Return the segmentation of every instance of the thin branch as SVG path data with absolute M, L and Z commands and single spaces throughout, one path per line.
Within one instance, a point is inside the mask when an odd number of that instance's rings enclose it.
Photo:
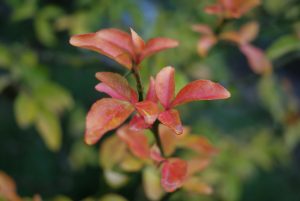
M 157 121 L 155 121 L 152 128 L 151 129 L 151 130 L 154 135 L 156 142 L 157 145 L 160 150 L 162 157 L 165 157 L 165 155 L 161 140 L 159 134 L 159 122 Z

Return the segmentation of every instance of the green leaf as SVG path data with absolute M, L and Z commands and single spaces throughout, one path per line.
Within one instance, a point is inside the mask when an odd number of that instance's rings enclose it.
M 60 86 L 54 83 L 48 82 L 34 89 L 34 94 L 39 103 L 52 112 L 56 114 L 60 114 L 64 109 L 68 109 L 72 107 L 73 105 L 73 100 L 70 94 L 67 90 Z
M 114 194 L 108 194 L 106 195 L 99 199 L 101 200 L 98 201 L 127 201 L 126 199 L 121 196 Z
M 58 117 L 53 113 L 52 112 L 45 109 L 40 108 L 38 114 L 36 121 L 36 126 L 38 131 L 46 145 L 51 151 L 57 151 L 60 149 L 62 138 L 62 133 Z
M 278 39 L 267 49 L 266 53 L 268 57 L 272 60 L 278 59 L 279 58 L 291 52 L 296 51 L 300 51 L 300 39 L 293 35 L 284 35 Z
M 22 1 L 22 5 L 20 5 L 16 6 L 13 10 L 13 13 L 11 17 L 13 21 L 18 21 L 25 20 L 32 17 L 34 15 L 37 8 L 37 0 L 24 0 L 26 1 Z
M 114 171 L 110 170 L 105 170 L 104 172 L 104 176 L 109 186 L 111 186 L 113 188 L 118 188 L 125 185 L 128 181 L 129 180 L 128 176 L 119 172 Z
M 160 181 L 160 175 L 159 170 L 153 167 L 149 166 L 143 170 L 143 185 L 145 193 L 148 199 L 152 201 L 156 201 L 161 199 L 164 194 L 164 192 L 161 186 Z
M 14 109 L 17 122 L 19 126 L 23 128 L 27 127 L 32 123 L 34 122 L 37 116 L 37 108 L 35 100 L 28 94 L 24 93 L 26 92 L 21 92 L 17 97 L 14 103 Z

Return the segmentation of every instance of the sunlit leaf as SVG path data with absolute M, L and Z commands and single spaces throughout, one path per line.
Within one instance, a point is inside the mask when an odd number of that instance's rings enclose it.
M 124 174 L 114 171 L 110 170 L 109 170 L 105 170 L 104 172 L 104 176 L 107 182 L 110 186 L 114 188 L 118 188 L 126 184 L 127 183 L 129 178 Z

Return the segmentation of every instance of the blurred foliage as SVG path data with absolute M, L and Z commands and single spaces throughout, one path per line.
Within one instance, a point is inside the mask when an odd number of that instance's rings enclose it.
M 127 30 L 132 27 L 146 39 L 155 36 L 165 36 L 178 39 L 181 43 L 178 48 L 162 53 L 143 63 L 143 81 L 166 65 L 173 65 L 177 70 L 177 91 L 189 80 L 198 79 L 210 79 L 220 82 L 231 90 L 232 98 L 228 101 L 201 102 L 180 108 L 184 123 L 192 127 L 194 132 L 204 134 L 213 141 L 220 151 L 212 166 L 203 173 L 204 180 L 213 185 L 215 191 L 212 196 L 199 196 L 180 191 L 170 195 L 168 200 L 241 201 L 255 200 L 296 201 L 300 199 L 299 149 L 300 125 L 299 99 L 300 95 L 299 69 L 300 55 L 300 3 L 296 0 L 263 0 L 262 6 L 256 8 L 241 19 L 231 23 L 229 27 L 237 27 L 246 21 L 255 20 L 259 22 L 262 28 L 254 43 L 265 50 L 274 67 L 273 74 L 259 76 L 252 73 L 244 57 L 229 44 L 218 44 L 207 57 L 202 59 L 197 55 L 196 46 L 198 35 L 191 30 L 191 25 L 197 23 L 206 23 L 214 27 L 218 18 L 204 14 L 203 8 L 215 1 L 192 0 L 188 2 L 177 0 L 154 1 L 146 0 L 76 0 L 72 1 L 60 0 L 47 1 L 35 0 L 5 0 L 0 3 L 0 134 L 0 168 L 14 179 L 20 196 L 27 200 L 39 200 L 38 193 L 44 200 L 96 200 L 105 201 L 126 199 L 115 194 L 123 195 L 128 200 L 146 200 L 145 195 L 157 190 L 151 186 L 144 193 L 141 187 L 142 177 L 151 178 L 147 186 L 157 182 L 152 169 L 146 169 L 142 175 L 138 173 L 120 174 L 105 171 L 99 166 L 98 157 L 102 165 L 109 166 L 116 158 L 102 159 L 95 147 L 89 147 L 83 143 L 85 115 L 92 102 L 101 97 L 93 88 L 96 83 L 94 72 L 111 70 L 126 74 L 117 64 L 95 53 L 74 48 L 68 44 L 70 35 L 95 31 L 107 27 L 115 27 Z M 120 184 L 126 181 L 126 186 L 111 188 L 107 180 Z

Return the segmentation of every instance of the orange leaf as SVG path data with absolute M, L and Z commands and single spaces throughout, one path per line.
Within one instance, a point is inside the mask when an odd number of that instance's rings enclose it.
M 172 192 L 181 187 L 183 184 L 186 178 L 187 170 L 187 165 L 186 161 L 182 160 L 178 158 L 172 158 L 163 162 L 162 166 L 161 175 L 162 173 L 161 183 L 166 192 Z
M 117 130 L 117 134 L 128 146 L 133 155 L 134 155 L 137 157 L 144 159 L 149 158 L 150 154 L 150 149 L 148 144 L 148 140 L 147 138 L 142 131 L 135 131 L 131 129 L 130 128 L 128 125 L 124 125 L 126 126 L 123 126 Z
M 205 183 L 201 182 L 198 178 L 194 177 L 192 178 L 190 178 L 184 182 L 183 187 L 186 190 L 194 193 L 205 194 L 209 195 L 210 194 L 214 191 L 213 190 L 210 186 Z
M 107 132 L 114 129 L 123 123 L 129 116 L 134 110 L 133 106 L 130 103 L 110 98 L 104 98 L 100 100 L 93 104 L 90 110 L 87 115 L 86 122 L 85 142 L 90 145 L 95 143 Z
M 251 68 L 255 73 L 260 74 L 268 73 L 272 71 L 272 65 L 270 61 L 265 55 L 262 50 L 253 46 L 249 44 L 247 44 L 240 46 L 240 48 L 241 52 L 245 55 Z
M 183 88 L 181 89 L 174 100 L 171 105 L 171 107 L 174 107 L 184 103 L 200 100 L 210 100 L 221 99 L 225 99 L 230 97 L 230 94 L 224 87 L 217 83 L 215 83 L 209 80 L 197 80 L 188 84 Z
M 155 86 L 156 94 L 160 102 L 163 106 L 164 108 L 168 109 L 171 102 L 174 97 L 175 90 L 175 86 L 174 75 L 175 71 L 173 67 L 167 66 L 169 67 L 165 67 L 156 75 L 156 79 Z
M 122 65 L 129 69 L 131 69 L 132 64 L 131 63 L 133 52 L 130 35 L 128 33 L 121 31 L 117 29 L 104 29 L 94 33 L 83 34 L 71 36 L 70 43 L 74 46 L 83 48 L 96 51 L 100 53 L 113 59 Z
M 192 30 L 199 33 L 206 35 L 212 35 L 214 34 L 210 26 L 209 26 L 205 24 L 196 24 L 192 25 Z
M 106 85 L 97 85 L 96 88 L 99 91 L 104 92 L 110 95 L 114 98 L 117 98 L 121 100 L 125 100 L 129 102 L 136 102 L 137 96 L 136 92 L 129 86 L 129 84 L 125 78 L 120 75 L 116 73 L 106 72 L 100 72 L 96 73 L 96 78 Z
M 146 123 L 152 125 L 157 118 L 159 113 L 159 109 L 157 103 L 155 103 L 151 101 L 145 100 L 146 101 L 139 102 L 135 104 L 135 107 L 139 114 L 143 116 Z
M 242 38 L 240 33 L 236 31 L 227 31 L 220 34 L 220 39 L 230 41 L 237 44 L 238 45 L 243 43 L 243 38 Z
M 182 141 L 182 144 L 187 148 L 191 149 L 200 154 L 206 154 L 204 155 L 210 154 L 208 155 L 214 154 L 218 152 L 218 150 L 214 147 L 212 145 L 207 139 L 207 138 L 200 136 L 195 135 L 191 135 Z
M 239 32 L 243 44 L 253 41 L 256 38 L 259 31 L 259 24 L 257 22 L 253 21 L 254 22 L 250 22 L 242 26 Z
M 144 48 L 145 47 L 145 43 L 143 39 L 132 29 L 130 29 L 131 33 L 132 45 L 133 43 L 134 50 L 136 55 L 140 55 Z M 138 61 L 137 63 L 139 63 Z
M 144 49 L 141 54 L 139 61 L 141 61 L 145 58 L 151 56 L 151 55 L 164 50 L 167 49 L 173 48 L 178 46 L 179 44 L 179 42 L 175 40 L 168 38 L 161 38 L 157 37 L 157 38 L 150 39 L 146 44 Z
M 180 116 L 178 111 L 174 109 L 170 110 L 168 110 L 163 112 L 159 114 L 158 118 L 161 123 L 170 128 L 177 134 L 182 134 L 183 132 L 183 128 L 181 123 Z
M 10 201 L 21 201 L 21 198 L 17 195 L 16 190 L 16 185 L 14 181 L 11 177 L 4 173 L 5 172 L 0 171 L 0 198 L 4 198 Z
M 207 167 L 210 163 L 210 159 L 208 158 L 199 158 L 199 157 L 195 159 L 191 159 L 187 161 L 188 165 L 188 171 L 187 175 L 190 176 L 191 176 L 201 171 Z
M 197 50 L 200 56 L 205 57 L 206 57 L 209 51 L 217 42 L 217 38 L 213 35 L 205 35 L 207 36 L 202 36 L 198 41 L 197 46 Z

